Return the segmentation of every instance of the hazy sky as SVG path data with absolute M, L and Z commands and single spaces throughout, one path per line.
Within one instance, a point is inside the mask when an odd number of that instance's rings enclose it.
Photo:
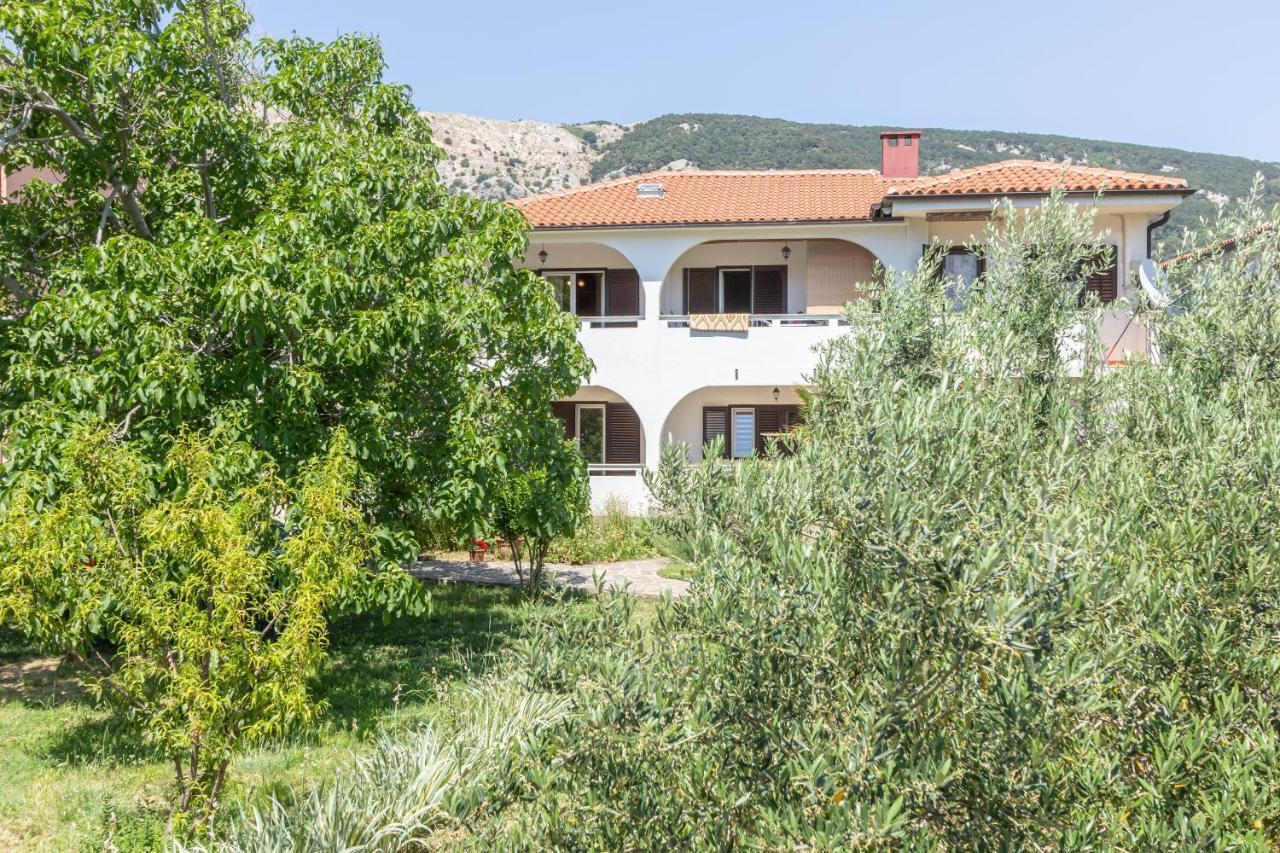
M 347 31 L 379 35 L 389 63 L 388 79 L 412 85 L 419 108 L 567 123 L 600 119 L 628 122 L 672 112 L 744 113 L 802 121 L 1039 132 L 1159 145 L 1280 161 L 1280 0 L 1113 0 L 1106 2 L 887 0 L 785 0 L 718 3 L 667 0 L 574 2 L 455 0 L 443 3 L 402 0 L 249 0 L 260 35 L 298 33 L 326 39 Z

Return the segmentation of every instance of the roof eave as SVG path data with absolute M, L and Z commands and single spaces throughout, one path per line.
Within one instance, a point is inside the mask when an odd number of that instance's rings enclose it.
M 755 220 L 749 221 L 682 221 L 647 223 L 603 223 L 564 225 L 545 225 L 541 226 L 531 223 L 533 232 L 592 231 L 622 229 L 630 230 L 637 229 L 685 228 L 770 227 L 816 225 L 875 224 L 886 222 L 900 222 L 902 218 L 888 217 L 866 217 L 864 218 L 832 219 Z
M 1052 190 L 1037 190 L 1035 191 L 967 193 L 886 194 L 884 201 L 890 203 L 901 201 L 958 200 L 977 200 L 1007 198 L 1027 198 L 1046 197 L 1052 194 Z M 1138 196 L 1175 195 L 1190 196 L 1199 191 L 1190 187 L 1161 189 L 1085 190 L 1068 191 L 1063 194 L 1073 198 L 1101 196 L 1107 197 L 1120 196 Z

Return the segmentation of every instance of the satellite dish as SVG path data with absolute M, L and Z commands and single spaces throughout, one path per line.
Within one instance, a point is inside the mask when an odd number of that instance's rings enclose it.
M 1161 309 L 1168 308 L 1172 302 L 1171 298 L 1164 292 L 1164 271 L 1151 259 L 1145 259 L 1139 264 L 1138 277 L 1141 288 L 1152 306 Z

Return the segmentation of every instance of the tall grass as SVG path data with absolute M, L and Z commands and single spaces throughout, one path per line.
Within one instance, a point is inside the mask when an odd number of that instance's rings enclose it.
M 626 502 L 615 497 L 607 500 L 602 514 L 592 516 L 570 537 L 553 541 L 548 557 L 553 562 L 575 564 L 610 562 L 639 559 L 657 556 L 658 552 L 648 518 L 632 514 Z
M 496 681 L 464 692 L 453 714 L 413 732 L 382 736 L 372 751 L 354 758 L 350 770 L 293 798 L 273 798 L 266 806 L 242 813 L 216 845 L 216 849 L 252 853 L 275 851 L 336 850 L 358 853 L 369 851 L 398 851 L 424 842 L 434 834 L 458 828 L 493 796 L 493 790 L 511 772 L 516 758 L 540 731 L 562 719 L 569 707 L 566 697 L 525 691 L 508 681 Z

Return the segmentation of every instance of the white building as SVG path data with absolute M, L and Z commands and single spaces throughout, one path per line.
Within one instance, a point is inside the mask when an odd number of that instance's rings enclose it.
M 591 464 L 593 503 L 597 508 L 612 494 L 640 509 L 646 501 L 639 469 L 655 465 L 663 442 L 687 442 L 696 460 L 706 439 L 722 434 L 732 457 L 759 452 L 768 434 L 783 431 L 796 418 L 797 392 L 815 364 L 814 345 L 845 332 L 841 313 L 844 303 L 863 298 L 877 260 L 888 272 L 915 268 L 926 246 L 935 239 L 955 246 L 945 261 L 949 275 L 981 275 L 980 261 L 967 251 L 986 229 L 993 203 L 1008 197 L 1018 208 L 1039 205 L 1053 188 L 1062 187 L 1074 203 L 1096 207 L 1097 230 L 1116 251 L 1117 265 L 1089 282 L 1103 301 L 1116 306 L 1105 313 L 1101 329 L 1110 361 L 1149 352 L 1145 331 L 1126 311 L 1125 298 L 1134 296 L 1135 269 L 1150 256 L 1150 230 L 1192 191 L 1183 179 L 1045 162 L 1006 161 L 929 177 L 918 177 L 919 131 L 883 132 L 883 170 L 654 172 L 516 200 L 534 230 L 525 264 L 557 283 L 566 309 L 582 317 L 581 340 L 595 367 L 586 385 L 556 408 Z

